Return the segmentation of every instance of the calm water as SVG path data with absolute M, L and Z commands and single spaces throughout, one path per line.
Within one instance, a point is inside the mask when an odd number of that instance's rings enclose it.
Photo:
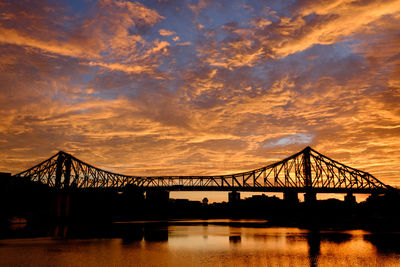
M 172 224 L 142 223 L 134 223 L 114 224 L 112 234 L 105 238 L 92 237 L 83 233 L 68 236 L 71 229 L 57 229 L 57 236 L 64 235 L 68 238 L 52 237 L 18 238 L 0 239 L 0 266 L 7 266 L 236 266 L 396 266 L 400 266 L 400 233 L 372 233 L 360 230 L 342 231 L 311 231 L 295 228 L 266 228 L 258 221 L 207 220 L 209 221 L 176 221 Z

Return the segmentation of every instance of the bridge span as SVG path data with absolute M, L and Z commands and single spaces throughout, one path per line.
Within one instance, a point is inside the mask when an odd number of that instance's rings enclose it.
M 226 175 L 198 176 L 145 176 L 125 175 L 103 170 L 86 163 L 67 153 L 61 151 L 53 156 L 29 169 L 15 175 L 14 178 L 24 178 L 37 183 L 44 184 L 53 189 L 62 191 L 71 190 L 122 190 L 126 188 L 133 187 L 145 190 L 188 191 L 235 191 L 262 192 L 305 193 L 309 192 L 318 193 L 363 193 L 367 194 L 376 193 L 383 193 L 396 189 L 383 183 L 372 175 L 366 172 L 347 166 L 316 151 L 309 146 L 301 151 L 273 164 L 249 171 Z

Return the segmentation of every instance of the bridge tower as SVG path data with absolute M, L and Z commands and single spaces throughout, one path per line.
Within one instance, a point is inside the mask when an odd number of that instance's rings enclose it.
M 70 192 L 68 192 L 69 187 L 70 183 L 71 167 L 72 164 L 70 156 L 63 153 L 59 152 L 56 162 L 56 167 L 55 188 L 58 190 L 54 194 L 56 205 L 55 210 L 57 217 L 61 218 L 65 218 L 69 216 L 70 210 L 69 211 L 70 203 Z
M 65 159 L 63 154 L 61 153 L 60 152 L 57 158 L 56 169 L 55 186 L 55 188 L 60 188 L 61 186 L 61 180 L 63 172 L 63 167 L 64 159 Z
M 316 201 L 316 193 L 313 191 L 312 186 L 312 179 L 310 154 L 311 152 L 311 147 L 307 146 L 303 151 L 303 170 L 304 184 L 306 193 L 304 195 L 304 201 L 310 203 Z
M 62 188 L 66 189 L 69 188 L 70 183 L 71 167 L 71 158 L 70 156 L 60 152 L 57 158 L 56 165 L 56 167 L 55 188 L 59 189 Z

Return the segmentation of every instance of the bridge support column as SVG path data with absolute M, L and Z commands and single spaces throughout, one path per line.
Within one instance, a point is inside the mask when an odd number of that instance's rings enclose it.
M 146 192 L 146 200 L 152 202 L 164 203 L 168 203 L 169 199 L 169 191 L 161 190 L 149 190 L 147 191 Z
M 356 203 L 356 197 L 351 193 L 346 193 L 348 194 L 344 197 L 344 201 L 349 204 L 353 204 Z
M 170 212 L 169 207 L 169 191 L 158 189 L 148 189 L 145 194 L 145 201 L 144 208 L 143 212 L 146 217 L 149 216 L 150 218 L 154 216 L 158 218 L 168 218 Z
M 311 149 L 312 148 L 308 147 L 303 151 L 303 170 L 304 182 L 306 190 L 306 192 L 304 195 L 304 202 L 310 204 L 315 202 L 316 200 L 316 194 L 313 190 L 312 187 L 312 183 L 311 162 Z
M 234 203 L 238 203 L 236 202 L 240 201 L 240 193 L 235 191 L 231 191 L 233 192 L 229 192 L 228 197 L 229 203 L 233 204 Z
M 305 193 L 304 196 L 304 202 L 307 203 L 312 203 L 316 202 L 317 198 L 316 200 L 316 192 L 310 191 L 309 191 Z
M 60 220 L 63 220 L 69 217 L 70 211 L 70 194 L 67 192 L 58 192 L 55 194 L 56 202 L 55 213 L 56 217 Z
M 298 196 L 297 192 L 291 191 L 286 191 L 285 193 L 284 191 L 283 197 L 285 202 L 289 203 L 293 203 L 294 204 L 299 202 Z

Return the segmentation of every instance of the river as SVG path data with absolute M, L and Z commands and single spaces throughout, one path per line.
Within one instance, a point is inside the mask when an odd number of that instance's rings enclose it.
M 15 228 L 8 231 L 21 234 L 8 235 L 0 240 L 0 266 L 172 266 L 334 266 L 400 266 L 400 233 L 374 233 L 362 230 L 330 231 L 300 229 L 293 227 L 266 227 L 264 221 L 254 220 L 220 220 L 183 220 L 164 222 L 146 222 L 116 223 L 104 230 L 107 234 L 98 234 L 101 228 L 89 226 L 84 230 L 79 231 L 65 227 L 59 227 L 54 230 L 42 230 L 34 234 Z

